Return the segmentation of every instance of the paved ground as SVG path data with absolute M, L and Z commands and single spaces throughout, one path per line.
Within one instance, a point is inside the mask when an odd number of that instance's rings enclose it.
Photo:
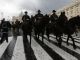
M 41 38 L 41 36 L 39 39 L 33 36 L 32 37 L 32 42 L 30 46 L 29 42 L 29 38 L 30 39 L 28 35 L 28 38 L 26 38 L 22 36 L 11 36 L 13 35 L 9 36 L 9 40 L 8 44 L 5 40 L 0 46 L 0 60 L 80 60 L 80 37 L 78 33 L 78 36 L 72 35 L 74 36 L 77 48 L 78 49 L 73 49 L 72 43 L 71 39 L 69 42 L 69 46 L 66 45 L 66 36 L 63 37 L 63 40 L 62 45 L 60 48 L 57 44 L 57 40 L 56 42 L 55 36 L 51 35 L 50 36 L 50 41 L 48 41 L 46 36 L 44 36 L 44 43 L 42 43 Z

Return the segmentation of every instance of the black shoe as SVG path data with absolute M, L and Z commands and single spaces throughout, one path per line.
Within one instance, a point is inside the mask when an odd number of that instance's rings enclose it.
M 69 43 L 66 44 L 69 46 Z
M 9 42 L 7 41 L 6 41 L 7 43 Z
M 73 45 L 73 48 L 76 49 L 77 48 L 76 45 Z
M 2 44 L 1 40 L 0 42 L 0 46 Z

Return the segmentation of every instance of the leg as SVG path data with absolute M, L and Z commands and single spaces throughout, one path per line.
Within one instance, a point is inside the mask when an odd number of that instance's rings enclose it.
M 67 41 L 67 45 L 69 45 L 68 41 L 69 41 L 70 36 L 68 34 Z
M 70 38 L 72 39 L 73 43 L 73 48 L 76 49 L 76 47 L 74 39 L 71 35 Z
M 38 34 L 38 40 L 39 38 L 39 32 Z
M 49 38 L 49 30 L 50 29 L 46 28 L 46 34 L 49 41 L 50 41 Z
M 57 37 L 56 35 L 56 39 L 57 41 Z
M 8 33 L 5 34 L 6 42 L 8 42 Z
M 0 43 L 3 43 L 5 37 L 4 34 L 4 32 L 1 37 L 1 39 Z
M 58 37 L 56 35 L 56 39 L 58 43 Z
M 26 41 L 27 38 L 27 35 L 23 30 L 23 37 Z
M 49 38 L 49 34 L 47 34 L 48 39 L 50 42 Z
M 16 28 L 17 31 L 17 35 L 19 35 L 19 28 Z
M 60 47 L 62 43 L 62 39 L 60 35 L 58 43 L 59 45 Z
M 30 46 L 31 44 L 31 33 L 30 35 Z
M 35 37 L 37 37 L 37 33 L 35 31 Z
M 43 37 L 44 34 L 42 32 L 42 42 L 45 42 L 43 41 L 44 35 Z

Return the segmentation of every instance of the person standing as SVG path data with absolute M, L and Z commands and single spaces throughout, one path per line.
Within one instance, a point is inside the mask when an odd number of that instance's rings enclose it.
M 35 16 L 35 20 L 38 21 L 42 22 L 40 21 L 43 20 L 43 13 L 42 15 L 40 10 L 38 10 L 38 12 Z
M 7 43 L 8 41 L 8 25 L 7 20 L 6 22 L 4 17 L 1 23 L 1 31 L 2 35 L 1 38 L 0 43 L 4 43 L 3 42 L 5 39 Z
M 54 11 L 53 9 L 52 14 L 50 17 L 51 22 L 55 23 L 57 21 L 58 17 L 55 10 Z
M 23 22 L 29 21 L 27 20 L 30 20 L 30 16 L 29 18 L 28 13 L 29 12 L 25 11 L 25 16 L 24 14 L 22 18 Z

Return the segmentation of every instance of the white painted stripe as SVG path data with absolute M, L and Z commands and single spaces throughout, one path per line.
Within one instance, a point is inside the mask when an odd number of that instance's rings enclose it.
M 74 47 L 71 45 L 67 46 L 66 43 L 63 42 L 62 45 L 75 52 L 79 54 L 80 54 L 80 49 L 77 48 L 76 50 L 72 48 Z
M 13 37 L 8 37 L 8 44 L 5 40 L 0 46 L 0 59 L 1 57 L 9 44 L 11 41 Z
M 62 42 L 62 45 L 67 48 L 79 54 L 80 54 L 80 49 L 77 48 L 76 50 L 72 48 L 74 47 L 71 45 L 67 46 L 66 43 Z M 52 37 L 50 37 L 50 40 L 52 40 L 55 42 L 57 42 L 55 39 L 53 40 Z M 69 44 L 71 42 L 73 42 L 69 40 Z M 65 39 L 62 40 L 67 41 Z
M 79 60 L 77 58 L 71 55 L 60 48 L 51 43 L 44 39 L 44 43 L 50 47 L 50 48 L 61 56 L 66 60 Z M 41 38 L 40 37 L 40 39 L 41 39 Z
M 73 37 L 75 40 L 76 41 L 80 42 L 80 37 Z M 64 39 L 67 39 L 67 37 L 63 36 Z
M 80 37 L 80 36 L 76 36 L 72 35 L 72 36 L 75 40 L 80 42 L 80 39 L 79 41 Z M 67 35 L 64 35 L 61 37 L 66 38 L 67 38 Z M 54 35 L 50 34 L 50 36 L 56 37 Z M 79 40 L 76 40 L 77 39 Z
M 12 58 L 11 60 L 26 60 L 24 52 L 23 41 L 23 40 L 22 36 L 18 36 L 17 39 L 15 47 Z
M 68 41 L 70 44 L 73 44 L 73 41 L 71 40 Z M 75 42 L 76 46 L 79 46 L 80 48 L 80 44 Z M 65 39 L 62 40 L 66 42 L 67 40 Z
M 32 43 L 31 46 L 34 51 L 35 55 L 36 56 L 37 60 L 53 60 L 41 46 L 32 38 Z M 28 37 L 29 38 L 29 37 Z M 29 40 L 29 39 L 28 39 Z
M 63 38 L 67 38 L 62 40 L 66 42 L 67 40 L 67 39 L 68 38 L 65 37 Z M 68 42 L 72 44 L 73 44 L 72 40 L 69 40 Z M 75 42 L 76 45 L 80 47 L 80 44 Z M 49 38 L 54 39 L 53 37 L 55 36 Z M 75 38 L 74 41 L 76 40 Z M 78 40 L 77 39 L 77 41 L 78 41 Z

